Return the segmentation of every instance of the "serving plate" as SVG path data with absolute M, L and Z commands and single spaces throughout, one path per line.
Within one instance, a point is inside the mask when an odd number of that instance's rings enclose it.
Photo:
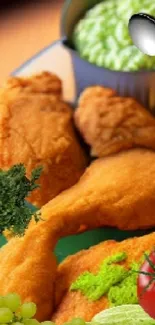
M 69 53 L 63 46 L 61 42 L 56 42 L 50 45 L 35 55 L 14 71 L 13 71 L 11 75 L 18 76 L 27 76 L 44 71 L 47 71 L 55 73 L 62 79 L 63 83 L 63 93 L 64 99 L 74 105 L 76 101 L 77 97 L 74 74 L 72 65 L 72 61 Z M 59 262 L 63 260 L 68 255 L 76 253 L 82 249 L 86 249 L 102 241 L 110 239 L 114 239 L 120 241 L 126 238 L 136 236 L 140 236 L 150 232 L 151 231 L 123 231 L 113 228 L 101 228 L 93 230 L 80 234 L 63 238 L 58 242 L 56 247 L 55 252 Z M 3 236 L 0 236 L 0 246 L 2 246 L 7 242 Z M 34 210 L 35 209 L 31 204 L 31 208 Z

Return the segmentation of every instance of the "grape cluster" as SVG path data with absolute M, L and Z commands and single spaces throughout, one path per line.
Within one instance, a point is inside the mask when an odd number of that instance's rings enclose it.
M 0 296 L 0 325 L 50 325 L 54 325 L 56 324 L 50 321 L 46 321 L 39 323 L 36 319 L 32 318 L 35 316 L 37 309 L 36 304 L 32 302 L 21 303 L 21 300 L 19 295 L 15 293 L 11 293 L 5 296 Z M 64 324 L 65 325 L 86 325 L 85 321 L 83 319 L 79 318 L 74 318 L 73 320 Z
M 29 302 L 21 304 L 21 300 L 19 295 L 14 293 L 12 293 L 5 296 L 0 296 L 0 324 L 3 325 L 8 325 L 6 324 L 13 325 L 40 325 L 40 324 L 37 320 L 32 318 L 36 313 L 37 307 L 36 309 L 36 304 L 32 302 Z M 46 321 L 41 323 L 43 325 L 53 325 L 53 323 L 49 321 Z

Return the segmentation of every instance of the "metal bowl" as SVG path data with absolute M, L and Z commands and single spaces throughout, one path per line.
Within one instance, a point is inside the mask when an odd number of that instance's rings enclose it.
M 77 92 L 77 96 L 87 87 L 93 85 L 101 85 L 115 89 L 120 96 L 128 96 L 136 98 L 140 102 L 147 108 L 153 112 L 155 111 L 155 93 L 154 89 L 155 79 L 155 71 L 150 70 L 131 72 L 115 71 L 103 68 L 90 63 L 80 57 L 78 53 L 72 46 L 70 41 L 73 29 L 75 25 L 80 18 L 86 11 L 92 7 L 97 3 L 101 2 L 101 0 L 66 0 L 62 11 L 61 22 L 61 31 L 62 41 L 64 45 L 70 53 L 72 58 L 73 66 L 75 77 Z

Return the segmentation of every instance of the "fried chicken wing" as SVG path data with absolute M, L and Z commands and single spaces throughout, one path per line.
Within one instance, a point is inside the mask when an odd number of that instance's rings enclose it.
M 121 264 L 127 268 L 134 262 L 139 262 L 146 251 L 150 251 L 154 248 L 155 240 L 155 233 L 138 238 L 134 238 L 125 240 L 121 243 L 113 241 L 109 241 L 103 242 L 87 250 L 84 250 L 72 256 L 68 257 L 59 265 L 57 273 L 56 282 L 56 310 L 52 317 L 52 321 L 53 321 L 60 325 L 71 320 L 75 317 L 80 317 L 89 322 L 96 314 L 105 309 L 109 308 L 109 303 L 107 295 L 102 296 L 99 300 L 93 302 L 91 301 L 79 291 L 70 291 L 69 289 L 71 285 L 77 278 L 81 274 L 86 271 L 96 274 L 97 273 L 102 262 L 108 257 L 113 255 L 117 253 L 123 252 L 127 253 L 128 259 Z
M 83 172 L 86 166 L 86 157 L 79 143 L 72 124 L 72 110 L 70 106 L 62 101 L 62 87 L 61 82 L 57 76 L 46 72 L 30 78 L 10 78 L 7 83 L 0 91 L 0 168 L 7 169 L 13 165 L 18 163 L 22 163 L 26 166 L 27 172 L 27 176 L 30 176 L 32 170 L 39 165 L 43 165 L 43 172 L 40 181 L 41 188 L 36 190 L 28 199 L 36 205 L 41 206 L 65 189 L 75 184 Z
M 140 147 L 149 148 L 155 150 L 155 120 L 153 116 L 133 98 L 118 97 L 116 92 L 111 89 L 95 86 L 86 89 L 80 97 L 78 107 L 75 113 L 75 122 L 83 137 L 87 144 L 89 144 L 91 148 L 91 155 L 97 157 L 101 157 L 124 150 L 136 147 Z
M 69 282 L 78 272 L 83 270 L 88 266 L 94 266 L 91 271 L 95 270 L 95 261 L 99 263 L 99 256 L 102 251 L 101 258 L 104 259 L 110 252 L 114 252 L 120 244 L 109 242 L 105 244 L 102 249 L 94 248 L 93 259 L 89 255 L 91 251 L 87 253 L 80 252 L 76 266 L 72 269 L 70 263 L 74 258 L 66 260 L 66 262 L 59 268 L 57 281 L 57 267 L 55 257 L 52 253 L 59 238 L 78 233 L 85 230 L 103 226 L 115 226 L 121 229 L 132 229 L 147 228 L 155 226 L 155 153 L 145 149 L 132 149 L 132 150 L 109 157 L 96 160 L 86 171 L 77 184 L 60 194 L 41 208 L 41 220 L 36 224 L 34 219 L 30 224 L 28 229 L 24 237 L 12 239 L 0 251 L 0 287 L 2 295 L 11 292 L 16 292 L 20 294 L 23 301 L 33 301 L 37 304 L 38 310 L 37 319 L 44 320 L 50 319 L 55 309 L 54 300 L 56 297 L 57 311 L 53 317 L 60 324 L 64 320 L 76 314 L 84 315 L 88 318 L 94 313 L 101 309 L 101 305 L 90 307 L 86 303 L 86 308 L 81 306 L 85 300 L 83 297 L 80 304 L 81 295 L 74 293 L 70 294 L 66 292 Z M 155 234 L 143 240 L 132 241 L 122 244 L 125 250 L 130 251 L 129 247 L 136 258 L 144 249 L 151 248 L 155 243 Z M 62 279 L 58 285 L 59 278 L 62 273 Z M 107 301 L 105 301 L 102 307 L 107 306 Z

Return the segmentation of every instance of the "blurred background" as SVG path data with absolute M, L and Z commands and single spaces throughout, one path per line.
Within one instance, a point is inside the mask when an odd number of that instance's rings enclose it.
M 64 0 L 36 0 L 38 1 L 30 0 L 0 0 L 0 83 L 2 83 L 9 74 L 11 72 L 17 67 L 34 54 L 55 40 L 59 38 L 59 23 L 61 11 Z

